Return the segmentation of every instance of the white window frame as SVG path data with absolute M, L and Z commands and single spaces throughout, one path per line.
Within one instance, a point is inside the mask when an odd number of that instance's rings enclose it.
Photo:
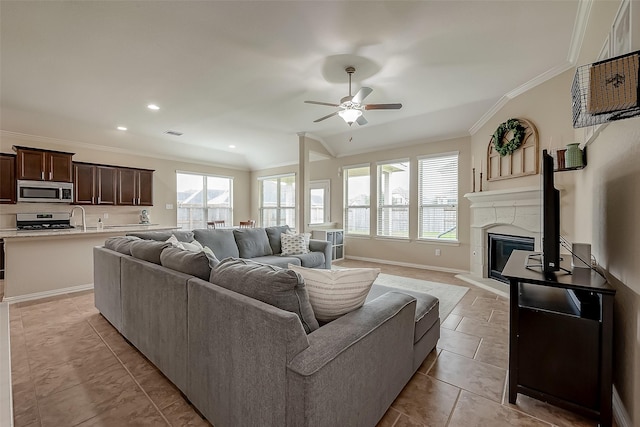
M 294 186 L 297 185 L 297 177 L 295 173 L 286 173 L 288 174 L 283 174 L 260 177 L 258 178 L 259 184 L 259 203 L 260 225 L 264 227 L 265 225 L 264 215 L 267 210 L 276 210 L 276 221 L 278 225 L 288 225 L 292 228 L 295 228 L 296 224 L 286 224 L 286 211 L 292 211 L 294 220 L 295 223 L 297 204 L 297 199 L 294 198 L 294 205 L 291 207 L 287 206 L 285 207 L 281 206 L 281 187 L 280 183 L 282 178 L 287 178 L 294 177 Z M 263 181 L 267 180 L 276 180 L 277 182 L 276 206 L 264 207 L 263 191 Z
M 313 225 L 326 224 L 330 222 L 330 180 L 322 180 L 310 181 L 309 186 L 309 217 L 310 221 L 309 225 Z M 312 205 L 311 207 L 311 190 L 323 190 L 324 193 L 323 198 L 323 218 L 321 222 L 312 222 L 311 219 L 312 215 L 311 214 Z
M 197 209 L 203 209 L 203 223 L 197 224 L 200 221 L 194 222 L 200 227 L 196 226 L 195 227 L 193 219 L 188 221 L 188 225 L 184 222 L 181 224 L 178 217 L 181 206 L 179 201 L 176 198 L 176 224 L 181 227 L 187 226 L 189 230 L 199 228 L 207 228 L 207 222 L 211 220 L 220 219 L 218 218 L 209 219 L 209 210 L 211 209 L 204 198 L 208 192 L 207 183 L 207 178 L 212 178 L 225 179 L 229 180 L 229 208 L 223 208 L 217 207 L 214 209 L 222 209 L 228 212 L 226 213 L 225 224 L 229 226 L 233 224 L 233 185 L 234 177 L 229 176 L 209 174 L 197 172 L 176 170 L 176 196 L 178 191 L 177 187 L 178 175 L 190 175 L 203 178 L 202 189 L 202 206 L 200 207 L 194 206 L 189 208 L 190 210 Z
M 396 205 L 392 202 L 383 204 L 384 197 L 382 197 L 382 169 L 385 165 L 398 164 L 406 164 L 408 175 L 406 184 L 410 193 L 411 179 L 410 171 L 411 169 L 411 164 L 410 159 L 407 158 L 403 159 L 377 162 L 376 172 L 377 174 L 376 179 L 377 183 L 376 187 L 377 191 L 377 205 L 376 232 L 376 237 L 402 239 L 409 239 L 410 215 L 410 209 L 411 205 L 409 193 L 406 204 L 402 205 Z M 391 209 L 396 210 L 401 209 L 406 212 L 407 222 L 406 235 L 402 235 L 385 234 L 381 233 L 381 220 L 384 216 L 382 211 L 386 209 Z
M 418 183 L 418 240 L 425 241 L 431 241 L 459 243 L 459 199 L 460 195 L 459 190 L 459 184 L 460 152 L 454 151 L 418 157 L 417 167 Z M 421 163 L 426 160 L 438 158 L 450 157 L 455 155 L 457 164 L 455 181 L 456 185 L 456 198 L 455 203 L 437 204 L 428 204 L 423 202 L 422 199 L 424 180 L 422 176 L 422 168 Z M 449 213 L 455 213 L 455 239 L 440 237 L 447 234 L 445 229 L 442 234 L 436 237 L 423 237 L 423 218 L 425 209 L 437 207 L 449 208 Z
M 366 237 L 371 236 L 371 215 L 372 211 L 371 206 L 371 163 L 366 163 L 363 164 L 342 167 L 344 191 L 343 190 L 344 198 L 344 230 L 345 234 L 353 236 L 361 236 Z M 365 205 L 355 205 L 349 206 L 348 196 L 349 198 L 348 179 L 348 171 L 352 169 L 359 169 L 361 168 L 368 168 L 369 172 L 369 187 L 368 191 L 369 200 L 369 204 Z M 349 211 L 352 209 L 368 209 L 369 215 L 369 220 L 367 224 L 367 229 L 366 233 L 356 233 L 349 230 Z

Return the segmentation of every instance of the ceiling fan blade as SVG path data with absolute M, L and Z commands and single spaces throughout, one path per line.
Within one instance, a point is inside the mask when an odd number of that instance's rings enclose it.
M 372 88 L 367 87 L 363 87 L 356 93 L 357 94 L 353 97 L 352 102 L 360 104 L 373 90 Z
M 368 122 L 364 116 L 362 114 L 361 117 L 360 115 L 356 121 L 356 123 L 357 123 L 362 126 L 362 125 L 366 125 Z
M 391 104 L 368 104 L 364 106 L 365 111 L 366 110 L 376 110 L 395 109 L 401 109 L 403 104 L 399 103 L 393 103 Z
M 316 120 L 314 120 L 314 124 L 315 123 L 322 121 L 338 114 L 337 110 L 336 112 L 330 114 L 320 118 Z
M 336 107 L 339 107 L 339 104 L 330 103 L 313 101 L 304 101 L 304 103 L 320 105 Z

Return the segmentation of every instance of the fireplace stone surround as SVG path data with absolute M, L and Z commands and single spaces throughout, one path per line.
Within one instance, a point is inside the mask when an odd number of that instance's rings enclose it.
M 540 187 L 515 188 L 468 193 L 464 196 L 471 202 L 470 263 L 470 275 L 458 275 L 462 279 L 508 297 L 508 285 L 488 277 L 488 233 L 493 233 L 534 238 L 534 250 L 541 251 L 541 209 L 542 195 Z

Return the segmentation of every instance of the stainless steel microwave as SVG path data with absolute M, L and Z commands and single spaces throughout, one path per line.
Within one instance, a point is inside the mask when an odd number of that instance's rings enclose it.
M 73 203 L 73 183 L 64 182 L 17 180 L 17 202 L 69 203 Z

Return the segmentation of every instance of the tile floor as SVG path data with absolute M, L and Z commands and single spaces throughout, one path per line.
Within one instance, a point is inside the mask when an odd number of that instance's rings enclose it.
M 210 424 L 201 418 L 170 382 L 134 348 L 128 344 L 93 306 L 93 293 L 89 291 L 9 306 L 15 426 L 63 427 L 68 426 L 205 426 Z M 379 423 L 378 427 L 498 426 L 596 426 L 595 422 L 519 394 L 517 406 L 504 403 L 508 361 L 508 300 L 484 290 L 472 287 L 443 323 L 438 348 L 431 353 Z M 377 266 L 385 273 L 470 287 L 467 283 L 456 279 L 453 274 L 347 260 L 337 264 L 347 267 Z

